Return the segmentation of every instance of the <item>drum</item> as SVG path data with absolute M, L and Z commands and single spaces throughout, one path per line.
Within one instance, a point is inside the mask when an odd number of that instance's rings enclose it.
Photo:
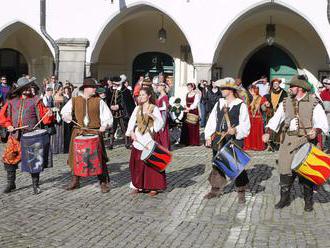
M 251 159 L 249 155 L 245 152 L 232 141 L 228 141 L 218 152 L 214 158 L 213 161 L 213 165 L 222 171 L 232 180 L 234 180 L 244 169 L 247 165 Z
M 312 182 L 317 185 L 321 185 L 325 183 L 329 179 L 330 175 L 330 156 L 319 149 L 315 146 L 309 143 L 302 146 L 295 154 L 291 165 L 291 169 Z
M 143 150 L 140 157 L 144 162 L 147 165 L 155 168 L 161 172 L 164 171 L 171 161 L 172 157 L 172 154 L 165 148 L 156 142 L 152 140 L 146 146 Z
M 36 173 L 40 173 L 43 169 L 48 167 L 52 167 L 52 154 L 50 150 L 50 137 L 46 129 L 41 129 L 37 130 L 23 134 L 20 141 L 21 145 L 21 168 L 22 172 Z
M 82 135 L 74 138 L 73 142 L 74 150 L 74 175 L 84 177 L 93 176 L 102 174 L 102 149 L 98 135 Z
M 185 122 L 191 124 L 197 124 L 199 120 L 199 116 L 195 114 L 189 113 L 187 113 L 186 117 Z

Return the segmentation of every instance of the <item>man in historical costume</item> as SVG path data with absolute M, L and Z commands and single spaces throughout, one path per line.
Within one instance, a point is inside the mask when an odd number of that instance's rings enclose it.
M 206 147 L 213 147 L 213 157 L 231 138 L 241 149 L 243 146 L 244 138 L 248 136 L 250 131 L 250 123 L 248 109 L 246 105 L 239 97 L 238 92 L 239 88 L 231 78 L 228 78 L 216 81 L 216 85 L 221 89 L 224 98 L 220 98 L 218 102 L 214 107 L 210 115 L 205 128 L 205 133 Z M 220 196 L 226 183 L 226 177 L 223 171 L 214 166 L 209 176 L 209 181 L 211 185 L 211 191 L 204 196 L 205 199 L 209 199 Z M 245 193 L 246 187 L 249 181 L 247 173 L 244 169 L 239 176 L 235 180 L 235 185 L 237 189 L 239 203 L 245 203 Z M 217 145 L 212 145 L 212 137 L 216 133 L 221 133 L 223 138 L 221 143 Z
M 285 90 L 280 87 L 280 85 L 282 81 L 276 78 L 271 81 L 270 89 L 270 93 L 265 95 L 266 101 L 261 107 L 263 111 L 264 119 L 265 124 L 267 124 L 270 119 L 271 119 L 278 108 L 279 104 L 287 97 L 287 94 Z M 273 150 L 271 151 L 277 150 L 279 149 L 280 137 L 280 135 L 273 132 L 271 138 L 270 136 L 270 141 L 268 145 L 267 150 Z
M 79 188 L 80 184 L 80 176 L 74 175 L 73 165 L 74 167 L 74 155 L 75 151 L 73 141 L 75 137 L 82 135 L 86 135 L 90 134 L 99 135 L 102 154 L 102 173 L 98 177 L 100 184 L 102 193 L 106 193 L 110 191 L 108 170 L 106 164 L 108 160 L 103 141 L 102 134 L 106 129 L 112 126 L 113 118 L 110 110 L 105 102 L 99 97 L 95 95 L 96 89 L 98 86 L 96 80 L 92 78 L 86 78 L 80 88 L 79 96 L 72 97 L 62 109 L 61 112 L 63 120 L 69 124 L 72 120 L 76 125 L 72 132 L 71 141 L 69 151 L 69 156 L 68 163 L 72 172 L 72 180 L 67 190 L 73 190 Z
M 44 106 L 39 96 L 32 96 L 30 88 L 33 83 L 36 79 L 35 78 L 27 79 L 26 76 L 18 79 L 16 88 L 9 93 L 9 99 L 0 111 L 0 125 L 6 128 L 10 135 L 3 157 L 5 170 L 7 171 L 7 185 L 3 193 L 8 193 L 16 189 L 15 179 L 16 181 L 16 170 L 18 169 L 18 165 L 21 160 L 21 149 L 19 141 L 24 133 L 31 132 L 39 122 L 42 119 L 43 124 L 47 125 L 51 123 L 54 119 L 51 111 Z M 41 191 L 39 185 L 39 173 L 31 173 L 34 194 L 39 194 Z M 49 158 L 41 158 L 45 160 Z M 25 127 L 27 128 L 20 128 Z
M 109 148 L 113 150 L 113 145 L 118 125 L 119 125 L 123 134 L 127 133 L 126 132 L 128 121 L 135 107 L 135 103 L 130 91 L 122 84 L 126 81 L 126 76 L 121 74 L 121 77 L 115 77 L 112 79 L 113 85 L 113 89 L 108 99 L 108 105 L 110 108 L 114 119 L 113 122 L 113 127 L 111 131 L 110 138 L 110 143 Z M 125 136 L 125 146 L 128 150 L 130 147 L 130 141 L 129 137 Z
M 330 79 L 324 79 L 323 81 L 324 89 L 320 94 L 321 99 L 322 99 L 325 110 L 327 116 L 328 122 L 329 125 L 330 121 Z M 328 132 L 326 135 L 325 133 L 324 144 L 324 148 L 327 153 L 330 153 L 330 135 Z
M 284 123 L 282 131 L 285 136 L 281 143 L 279 151 L 278 167 L 280 175 L 280 179 L 281 195 L 280 200 L 275 206 L 276 209 L 280 209 L 290 205 L 290 191 L 297 174 L 291 170 L 291 166 L 295 153 L 300 146 L 308 142 L 315 143 L 317 134 L 321 132 L 328 133 L 328 127 L 327 118 L 324 110 L 318 99 L 310 94 L 311 86 L 303 76 L 295 76 L 288 82 L 290 97 L 285 98 L 284 100 L 279 106 L 273 117 L 271 118 L 266 127 L 266 134 L 263 135 L 263 139 L 266 144 L 269 140 L 271 132 L 279 132 L 281 125 Z M 300 184 L 303 185 L 304 191 L 305 211 L 313 211 L 313 188 L 314 184 L 308 180 L 298 175 Z

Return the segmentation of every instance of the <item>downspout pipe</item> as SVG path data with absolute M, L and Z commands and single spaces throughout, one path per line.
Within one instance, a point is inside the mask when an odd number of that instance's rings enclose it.
M 327 14 L 329 25 L 330 23 L 330 0 L 328 0 L 327 10 Z
M 46 28 L 46 0 L 40 0 L 40 29 L 42 33 L 51 44 L 54 49 L 55 53 L 55 64 L 54 75 L 57 79 L 58 77 L 59 59 L 59 48 L 57 44 L 53 38 L 47 33 Z

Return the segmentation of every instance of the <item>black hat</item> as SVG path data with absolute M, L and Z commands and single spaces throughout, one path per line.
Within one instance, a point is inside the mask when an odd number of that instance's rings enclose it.
M 83 90 L 85 88 L 96 88 L 98 87 L 96 79 L 92 78 L 85 78 L 83 82 L 83 84 L 84 85 L 80 86 L 79 90 Z
M 36 78 L 34 77 L 33 77 L 29 79 L 26 77 L 22 77 L 20 78 L 19 78 L 16 84 L 16 88 L 10 93 L 15 93 L 20 90 L 26 87 L 26 86 L 30 86 L 31 84 L 35 82 Z

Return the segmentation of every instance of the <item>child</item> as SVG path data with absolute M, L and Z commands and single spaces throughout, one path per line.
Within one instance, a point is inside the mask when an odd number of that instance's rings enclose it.
M 180 141 L 181 131 L 182 122 L 184 114 L 184 108 L 181 104 L 181 100 L 180 98 L 176 98 L 173 105 L 170 110 L 171 121 L 170 124 L 170 140 L 172 144 L 179 144 Z

